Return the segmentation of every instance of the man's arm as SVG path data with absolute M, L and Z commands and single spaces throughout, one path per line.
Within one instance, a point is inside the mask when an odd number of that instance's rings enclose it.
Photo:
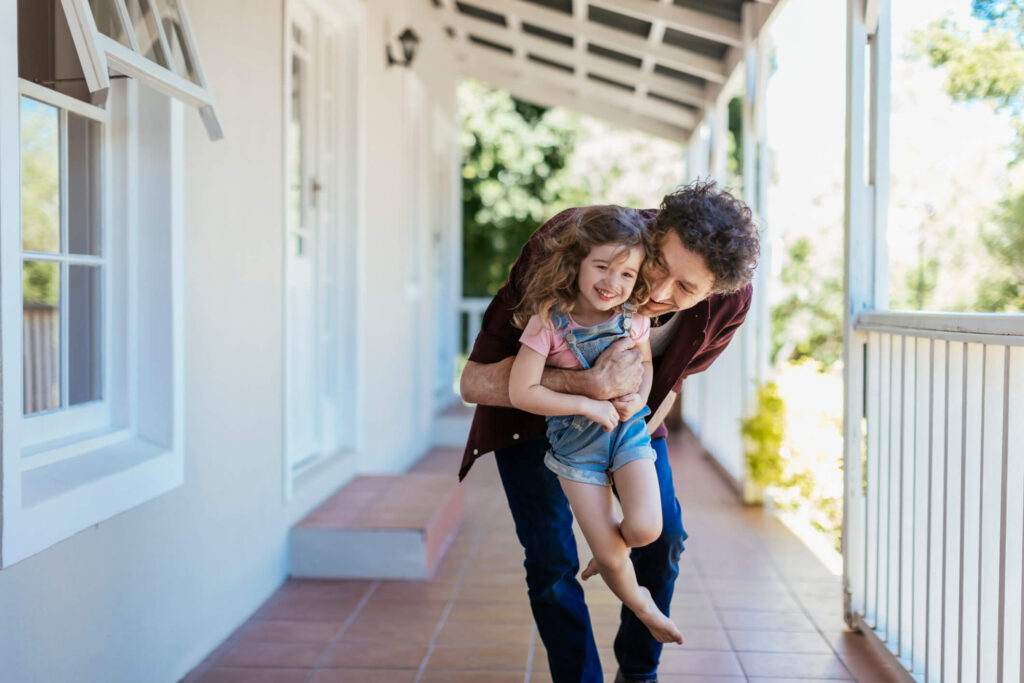
M 545 368 L 541 380 L 543 386 L 559 393 L 583 395 L 598 400 L 607 400 L 638 391 L 643 377 L 643 369 L 640 352 L 630 338 L 614 342 L 599 358 L 591 370 L 567 370 L 555 368 Z M 493 363 L 482 363 L 467 361 L 460 380 L 460 393 L 465 402 L 499 407 L 513 407 L 509 397 L 508 387 L 514 355 Z

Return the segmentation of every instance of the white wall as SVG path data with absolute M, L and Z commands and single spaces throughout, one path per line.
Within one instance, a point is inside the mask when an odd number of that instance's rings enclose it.
M 364 452 L 322 472 L 285 504 L 282 494 L 283 316 L 282 2 L 266 0 L 190 0 L 188 4 L 206 73 L 218 103 L 226 139 L 211 144 L 194 111 L 186 114 L 186 393 L 186 470 L 184 486 L 83 532 L 0 572 L 0 679 L 48 681 L 173 681 L 181 677 L 234 629 L 286 578 L 287 534 L 290 526 L 358 470 L 398 472 L 428 449 L 430 430 L 400 415 L 421 409 L 423 398 L 405 390 L 417 368 L 416 344 L 424 333 L 412 324 L 418 306 L 427 322 L 434 318 L 430 295 L 411 301 L 395 265 L 408 215 L 399 183 L 407 152 L 399 142 L 404 73 L 383 66 L 385 25 L 392 36 L 409 24 L 421 35 L 421 50 L 415 63 L 428 103 L 454 116 L 454 85 L 445 38 L 429 3 L 406 0 L 367 3 L 366 76 L 365 258 L 364 308 L 371 323 L 362 327 L 362 347 L 374 353 L 364 359 Z M 437 200 L 427 177 L 424 196 Z
M 750 382 L 744 380 L 743 367 L 743 337 L 750 334 L 753 328 L 745 324 L 709 369 L 685 380 L 681 398 L 684 421 L 697 434 L 708 451 L 737 482 L 742 482 L 745 477 L 745 465 L 742 440 L 739 430 L 741 420 L 744 414 L 745 388 Z

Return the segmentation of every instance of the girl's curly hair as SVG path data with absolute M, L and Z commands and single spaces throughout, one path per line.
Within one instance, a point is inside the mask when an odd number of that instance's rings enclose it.
M 675 232 L 684 246 L 701 257 L 715 280 L 712 292 L 726 294 L 740 290 L 752 280 L 759 253 L 759 229 L 748 206 L 725 189 L 720 189 L 713 180 L 698 180 L 665 197 L 650 232 L 657 245 L 670 230 Z
M 593 247 L 613 243 L 621 245 L 621 253 L 624 258 L 631 248 L 638 245 L 643 248 L 645 257 L 628 303 L 639 307 L 648 301 L 650 289 L 649 271 L 653 244 L 649 239 L 645 224 L 636 210 L 614 205 L 600 205 L 580 209 L 564 228 L 549 235 L 543 241 L 542 254 L 532 265 L 526 276 L 523 298 L 513 313 L 513 323 L 520 328 L 524 328 L 530 317 L 537 314 L 547 323 L 553 313 L 569 314 L 573 310 L 578 292 L 577 281 L 581 264 Z

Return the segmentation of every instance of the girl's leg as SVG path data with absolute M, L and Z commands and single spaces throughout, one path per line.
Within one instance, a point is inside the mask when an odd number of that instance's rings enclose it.
M 630 462 L 613 472 L 615 487 L 624 514 L 618 530 L 628 548 L 643 547 L 655 541 L 660 536 L 662 529 L 662 510 L 658 477 L 654 460 L 643 459 Z M 585 580 L 598 573 L 596 564 L 592 559 L 580 576 Z
M 639 619 L 659 642 L 673 642 L 682 643 L 682 636 L 675 624 L 663 614 L 654 602 L 649 591 L 638 585 L 627 547 L 619 530 L 619 521 L 615 514 L 610 487 L 583 483 L 559 478 L 575 516 L 592 551 L 601 576 L 612 591 Z
M 662 510 L 659 483 L 654 461 L 649 459 L 633 460 L 621 467 L 613 473 L 615 488 L 621 505 L 623 517 L 620 528 L 620 532 L 627 546 L 631 548 L 645 546 L 653 542 L 660 536 L 662 529 Z

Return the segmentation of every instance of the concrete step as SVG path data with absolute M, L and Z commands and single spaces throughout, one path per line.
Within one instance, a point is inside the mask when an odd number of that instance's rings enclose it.
M 445 472 L 413 471 L 404 474 L 360 476 L 348 483 L 291 530 L 290 547 L 290 568 L 292 577 L 319 578 L 431 579 L 445 551 L 457 532 L 463 507 L 463 494 L 454 469 Z
M 463 448 L 466 442 L 474 413 L 474 406 L 468 406 L 458 401 L 436 416 L 434 423 L 433 434 L 433 447 L 454 447 Z

